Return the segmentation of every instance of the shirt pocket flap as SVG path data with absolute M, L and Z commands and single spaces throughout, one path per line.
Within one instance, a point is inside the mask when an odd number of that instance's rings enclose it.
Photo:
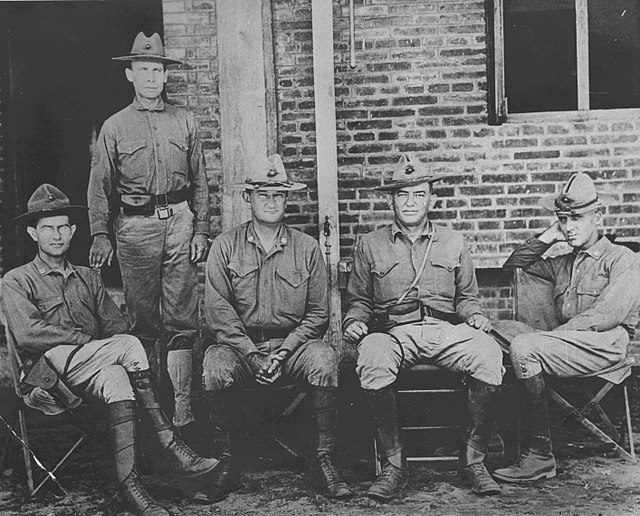
M 182 151 L 185 152 L 188 150 L 188 145 L 186 140 L 181 138 L 169 138 L 169 142 Z
M 448 259 L 444 257 L 435 257 L 430 259 L 430 262 L 433 267 L 438 267 L 443 268 L 450 272 L 456 268 L 460 266 L 460 262 L 456 260 L 452 259 Z
M 397 266 L 399 262 L 395 261 L 396 262 L 385 262 L 375 263 L 372 268 L 372 272 L 379 277 L 385 277 L 392 270 Z
M 143 141 L 135 141 L 125 142 L 121 143 L 118 147 L 119 152 L 127 155 L 131 155 L 138 151 L 146 146 L 146 141 L 142 140 Z
M 584 295 L 597 296 L 601 294 L 608 284 L 608 279 L 604 278 L 596 278 L 591 280 L 583 282 L 578 285 L 576 289 L 579 295 Z
M 56 297 L 48 298 L 37 301 L 38 310 L 42 313 L 46 313 L 51 311 L 63 303 L 62 297 L 58 296 Z
M 257 270 L 259 265 L 247 264 L 243 264 L 235 262 L 232 262 L 227 265 L 227 268 L 233 272 L 238 277 L 244 277 Z
M 304 270 L 288 269 L 280 269 L 276 271 L 277 275 L 293 287 L 297 288 L 308 280 L 309 276 L 308 272 Z

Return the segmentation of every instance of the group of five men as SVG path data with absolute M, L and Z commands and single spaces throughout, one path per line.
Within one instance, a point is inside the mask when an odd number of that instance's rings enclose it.
M 181 440 L 194 420 L 190 406 L 192 347 L 197 334 L 197 262 L 203 258 L 207 248 L 209 202 L 203 156 L 195 120 L 186 110 L 167 105 L 161 97 L 169 62 L 159 37 L 139 34 L 133 45 L 126 74 L 136 93 L 132 104 L 104 122 L 93 157 L 88 196 L 92 239 L 88 268 L 71 264 L 65 257 L 75 230 L 74 218 L 83 211 L 52 185 L 41 185 L 30 198 L 27 212 L 18 218 L 39 248 L 35 260 L 4 275 L 1 299 L 7 322 L 19 345 L 26 381 L 30 368 L 44 360 L 70 389 L 95 396 L 107 404 L 117 481 L 135 510 L 144 515 L 168 515 L 144 490 L 135 470 L 134 433 L 136 400 L 149 417 L 164 453 L 178 473 L 210 487 L 192 490 L 197 501 L 214 502 L 239 486 L 232 440 L 242 385 L 300 382 L 310 392 L 317 433 L 316 470 L 330 498 L 348 498 L 354 494 L 333 465 L 332 455 L 337 421 L 338 359 L 334 349 L 322 339 L 329 323 L 326 270 L 318 241 L 283 223 L 288 195 L 306 186 L 290 180 L 277 154 L 255 164 L 240 187 L 251 210 L 251 220 L 215 238 L 208 253 L 205 278 L 205 319 L 216 340 L 204 351 L 203 380 L 218 458 L 200 458 Z M 501 489 L 483 465 L 495 419 L 496 398 L 504 373 L 502 349 L 490 335 L 492 325 L 481 308 L 473 263 L 461 235 L 428 220 L 435 198 L 431 185 L 443 177 L 432 175 L 420 162 L 402 156 L 390 181 L 377 189 L 386 192 L 393 212 L 393 223 L 358 239 L 348 289 L 348 308 L 343 325 L 345 340 L 357 345 L 357 374 L 372 411 L 383 455 L 383 470 L 365 494 L 381 502 L 394 498 L 408 480 L 400 437 L 394 383 L 404 368 L 427 362 L 468 376 L 468 410 L 471 422 L 459 454 L 460 477 L 478 494 L 498 494 Z M 634 254 L 598 235 L 602 204 L 588 175 L 575 174 L 559 193 L 540 202 L 557 214 L 558 222 L 514 251 L 504 268 L 519 268 L 555 283 L 555 306 L 562 325 L 549 332 L 526 331 L 514 338 L 509 350 L 516 375 L 524 387 L 529 440 L 525 453 L 512 466 L 494 471 L 493 477 L 509 482 L 524 482 L 555 476 L 543 374 L 575 376 L 603 369 L 622 360 L 637 321 L 640 270 Z M 115 213 L 114 231 L 131 328 L 106 292 L 97 269 L 112 259 L 108 213 Z M 175 412 L 172 426 L 159 406 L 147 357 L 155 357 L 159 337 L 166 343 L 168 373 L 174 387 Z M 60 399 L 39 387 L 25 390 L 25 400 L 35 406 L 59 404 Z M 574 252 L 551 259 L 541 259 L 549 246 L 565 239 Z

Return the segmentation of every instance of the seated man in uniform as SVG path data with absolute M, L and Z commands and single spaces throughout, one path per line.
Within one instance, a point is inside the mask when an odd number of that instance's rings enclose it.
M 279 155 L 274 155 L 256 165 L 251 175 L 242 186 L 244 200 L 251 208 L 251 220 L 217 237 L 210 249 L 206 267 L 205 290 L 205 307 L 207 323 L 216 336 L 216 343 L 206 350 L 203 367 L 203 381 L 215 430 L 214 440 L 221 450 L 221 470 L 218 487 L 224 491 L 236 489 L 238 484 L 232 457 L 231 437 L 232 426 L 238 406 L 238 388 L 244 385 L 272 384 L 280 378 L 301 383 L 309 389 L 318 433 L 316 469 L 329 496 L 336 498 L 347 498 L 353 494 L 332 465 L 332 455 L 337 417 L 337 356 L 331 346 L 321 340 L 328 326 L 327 283 L 324 261 L 317 240 L 283 224 L 288 193 L 306 186 L 289 180 Z
M 515 374 L 523 388 L 526 439 L 528 446 L 514 465 L 494 471 L 494 477 L 507 482 L 525 483 L 556 476 L 556 463 L 553 455 L 549 425 L 548 404 L 544 374 L 562 377 L 572 377 L 600 371 L 625 359 L 628 344 L 637 324 L 640 301 L 640 268 L 637 257 L 627 248 L 613 244 L 597 231 L 602 219 L 603 196 L 599 196 L 590 177 L 582 172 L 572 176 L 559 194 L 542 198 L 539 205 L 556 213 L 557 220 L 538 237 L 531 237 L 515 250 L 503 265 L 504 269 L 522 268 L 525 273 L 551 282 L 554 286 L 554 309 L 561 324 L 551 331 L 532 331 L 519 334 L 512 340 L 509 351 Z M 564 240 L 573 249 L 569 253 L 546 259 L 542 256 L 553 244 Z
M 23 373 L 28 376 L 31 369 L 42 363 L 56 371 L 61 382 L 77 393 L 93 396 L 107 403 L 109 438 L 114 458 L 117 484 L 137 514 L 148 516 L 168 516 L 168 512 L 154 501 L 141 484 L 135 469 L 134 432 L 136 417 L 136 400 L 148 417 L 163 451 L 163 459 L 170 462 L 175 470 L 184 477 L 204 479 L 209 472 L 214 478 L 218 460 L 199 457 L 180 440 L 159 406 L 153 386 L 145 350 L 137 338 L 128 334 L 128 324 L 106 291 L 98 271 L 71 264 L 66 258 L 76 227 L 69 216 L 87 208 L 71 205 L 65 194 L 52 185 L 44 184 L 37 188 L 28 202 L 28 212 L 16 218 L 16 222 L 27 225 L 27 233 L 37 243 L 38 251 L 33 261 L 6 273 L 2 286 L 2 305 L 9 329 L 14 334 L 21 358 L 24 362 Z M 40 402 L 54 404 L 56 399 L 43 390 L 39 397 Z
M 348 285 L 348 310 L 343 323 L 345 340 L 358 343 L 357 371 L 361 386 L 369 401 L 380 439 L 383 469 L 367 493 L 369 497 L 383 501 L 391 500 L 407 482 L 407 470 L 401 447 L 394 383 L 401 370 L 419 363 L 431 363 L 469 376 L 468 409 L 472 424 L 459 455 L 459 474 L 475 493 L 486 495 L 500 493 L 500 488 L 487 472 L 484 461 L 494 423 L 493 406 L 504 371 L 500 346 L 486 333 L 492 328 L 480 305 L 474 268 L 462 236 L 445 227 L 434 224 L 429 220 L 429 210 L 432 205 L 432 183 L 442 178 L 433 175 L 418 161 L 402 155 L 389 183 L 376 189 L 388 192 L 394 215 L 393 223 L 361 237 L 355 247 L 353 268 Z

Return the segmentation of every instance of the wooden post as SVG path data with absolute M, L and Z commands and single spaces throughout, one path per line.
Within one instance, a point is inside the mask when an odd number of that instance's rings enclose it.
M 588 16 L 588 4 L 587 0 L 576 0 L 576 24 L 577 76 L 577 88 L 578 110 L 588 110 L 590 106 L 589 51 Z
M 220 104 L 221 145 L 223 180 L 225 184 L 242 183 L 250 171 L 253 164 L 275 152 L 277 147 L 277 119 L 275 93 L 275 75 L 271 27 L 271 0 L 216 0 L 216 9 Z M 224 187 L 222 195 L 222 227 L 226 230 L 250 219 L 250 211 L 240 196 L 243 189 Z
M 313 59 L 316 132 L 317 173 L 319 213 L 320 241 L 325 250 L 329 280 L 330 325 L 328 333 L 329 342 L 339 354 L 342 350 L 341 313 L 341 303 L 338 289 L 339 235 L 338 200 L 337 147 L 334 78 L 333 19 L 333 2 L 325 0 L 312 0 Z M 325 236 L 325 222 L 328 222 L 329 236 Z

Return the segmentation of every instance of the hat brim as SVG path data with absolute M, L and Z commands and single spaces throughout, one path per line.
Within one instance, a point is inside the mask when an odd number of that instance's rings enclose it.
M 290 191 L 296 191 L 301 190 L 307 188 L 307 184 L 302 183 L 293 182 L 286 185 L 284 184 L 264 185 L 248 183 L 236 183 L 229 186 L 245 189 L 243 190 L 252 190 L 275 191 L 281 191 L 285 192 Z
M 87 206 L 72 205 L 64 207 L 50 210 L 42 210 L 35 212 L 29 212 L 19 215 L 12 220 L 16 224 L 26 224 L 33 220 L 37 220 L 41 218 L 50 217 L 60 215 L 71 215 L 84 213 L 88 210 Z
M 437 176 L 431 176 L 418 178 L 410 180 L 396 181 L 392 181 L 383 185 L 379 186 L 373 188 L 373 190 L 387 192 L 392 192 L 399 189 L 407 187 L 414 186 L 425 183 L 432 183 L 450 177 L 443 175 L 439 175 Z
M 177 64 L 181 65 L 185 63 L 184 62 L 164 56 L 157 55 L 139 54 L 125 56 L 113 57 L 112 60 L 119 61 L 149 60 L 150 61 L 160 61 L 166 64 Z
M 586 213 L 605 206 L 614 202 L 614 198 L 608 195 L 598 193 L 598 199 L 596 203 L 588 205 L 588 206 L 581 208 L 569 210 L 559 210 L 556 205 L 555 202 L 559 195 L 550 195 L 540 198 L 538 205 L 549 211 L 556 213 L 573 213 L 577 214 Z

